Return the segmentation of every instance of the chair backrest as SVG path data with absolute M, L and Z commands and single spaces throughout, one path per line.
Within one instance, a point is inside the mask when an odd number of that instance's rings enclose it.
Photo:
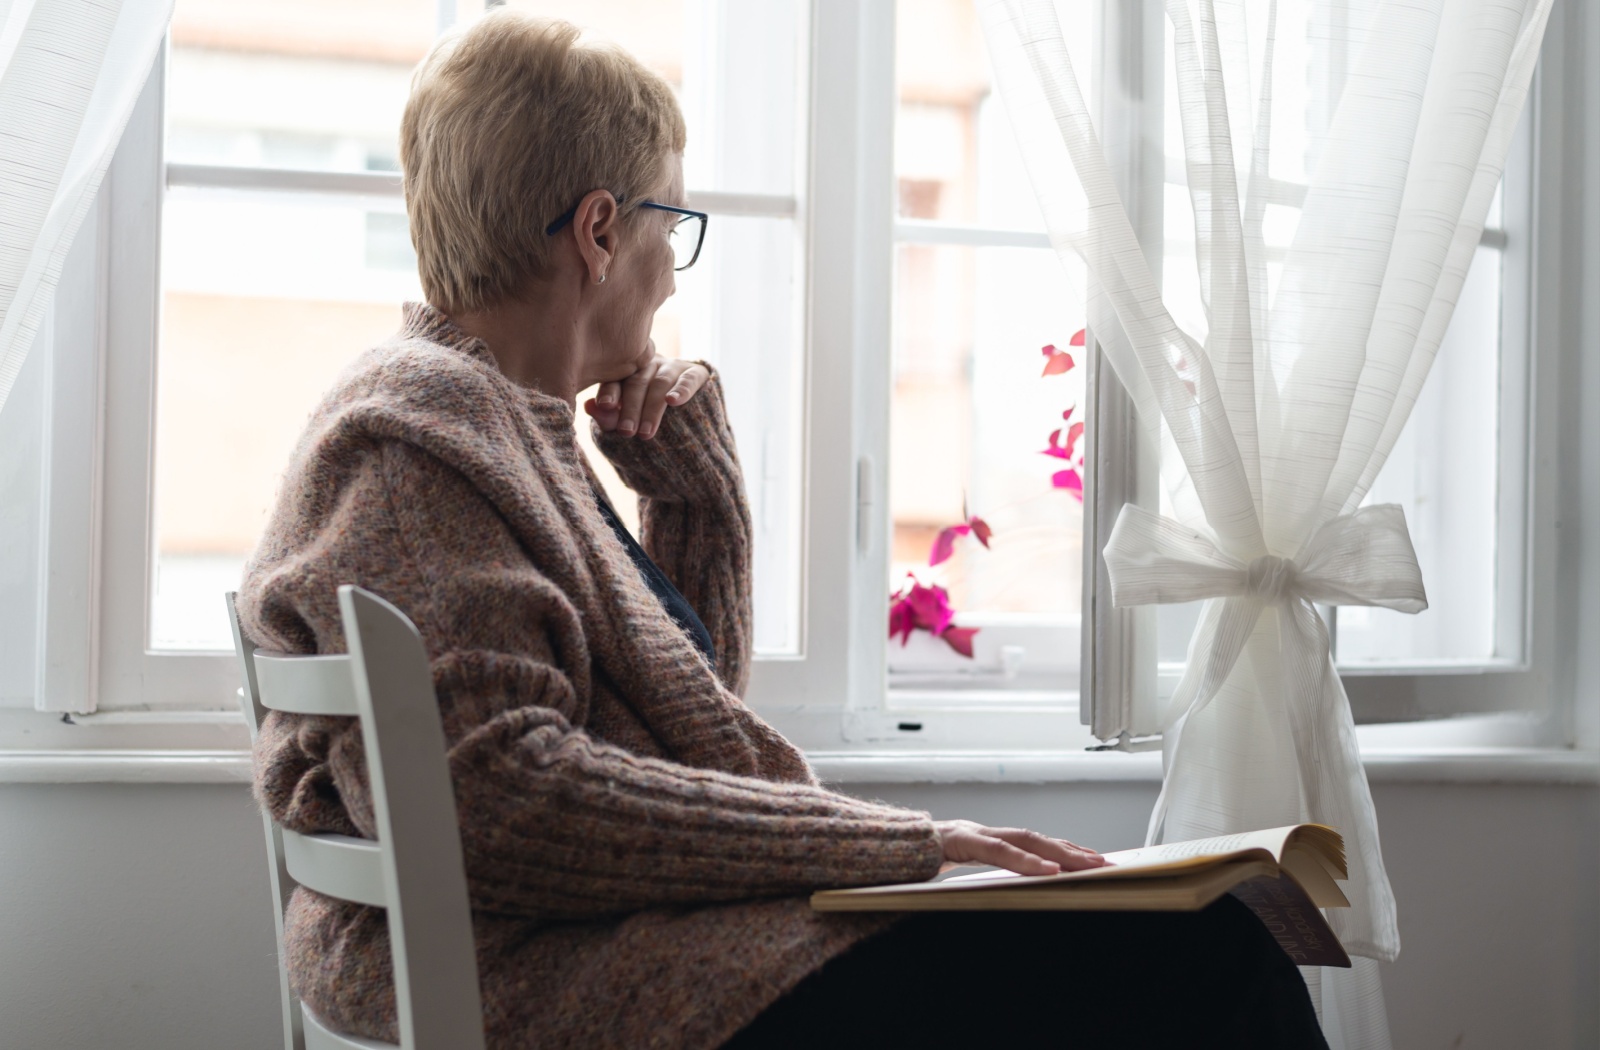
M 266 822 L 280 949 L 284 908 L 295 883 L 337 898 L 386 908 L 390 936 L 401 1047 L 412 1050 L 482 1050 L 482 1013 L 469 904 L 453 793 L 428 659 L 416 627 L 399 610 L 369 592 L 346 584 L 338 592 L 349 654 L 306 656 L 257 650 L 242 633 L 231 593 L 226 597 L 244 682 L 241 701 L 254 736 L 269 710 L 360 718 L 378 842 L 332 834 L 301 834 Z M 333 1032 L 294 1000 L 280 963 L 286 1044 L 292 1050 L 378 1045 Z

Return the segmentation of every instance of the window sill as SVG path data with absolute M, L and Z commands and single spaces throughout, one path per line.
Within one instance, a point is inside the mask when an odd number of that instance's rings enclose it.
M 248 751 L 96 750 L 22 750 L 0 751 L 0 784 L 249 784 L 252 778 L 251 757 Z
M 252 776 L 248 740 L 242 716 L 234 712 L 112 712 L 64 721 L 58 716 L 27 711 L 0 711 L 0 783 L 91 783 L 248 784 Z M 1600 753 L 1549 746 L 1538 722 L 1520 714 L 1501 714 L 1423 722 L 1360 726 L 1357 730 L 1369 779 L 1375 783 L 1439 783 L 1600 785 Z M 1086 783 L 1158 784 L 1161 778 L 1160 753 L 1089 752 L 1071 746 L 1032 751 L 982 745 L 958 749 L 923 740 L 921 747 L 864 742 L 856 748 L 834 746 L 809 749 L 808 755 L 819 776 L 829 784 L 1059 784 Z
M 809 756 L 820 777 L 829 784 L 1062 784 L 1091 783 L 1158 784 L 1161 776 L 1161 761 L 1158 753 L 1012 752 L 997 753 L 817 752 Z M 1551 748 L 1456 747 L 1448 748 L 1372 748 L 1362 754 L 1369 778 L 1374 783 L 1454 784 L 1529 784 L 1600 785 L 1600 753 Z M 0 750 L 0 784 L 120 783 L 171 784 L 248 784 L 252 773 L 247 751 Z
M 819 776 L 829 784 L 947 784 L 970 783 L 1033 784 L 1111 783 L 1159 784 L 1161 777 L 1161 756 L 1155 752 L 1132 754 L 1109 752 L 950 754 L 817 752 L 809 756 Z M 1374 748 L 1363 751 L 1363 762 L 1371 783 L 1435 783 L 1600 785 L 1600 753 L 1551 748 L 1455 747 L 1451 748 Z

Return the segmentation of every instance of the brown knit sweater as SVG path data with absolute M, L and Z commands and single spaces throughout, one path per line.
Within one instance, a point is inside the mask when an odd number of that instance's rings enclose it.
M 488 1042 L 491 1047 L 716 1047 L 819 965 L 882 926 L 880 918 L 814 915 L 803 895 L 817 887 L 922 879 L 937 872 L 941 847 L 928 815 L 855 800 L 821 788 L 800 753 L 740 702 L 750 661 L 750 526 L 738 463 L 716 379 L 686 406 L 670 409 L 653 442 L 598 434 L 599 446 L 641 498 L 642 541 L 712 633 L 721 680 L 665 611 L 597 510 L 591 474 L 576 441 L 571 406 L 506 380 L 485 346 L 429 307 L 411 304 L 400 334 L 359 358 L 315 411 L 292 459 L 267 530 L 247 569 L 238 607 L 246 630 L 261 646 L 303 653 L 345 650 L 335 588 L 353 582 L 384 596 L 413 618 L 429 651 L 447 740 L 474 916 Z M 301 888 L 290 904 L 285 936 L 290 977 L 300 997 L 329 1023 L 361 1035 L 396 1037 L 386 926 L 381 910 L 332 901 Z M 275 819 L 295 831 L 375 834 L 358 727 L 352 720 L 271 713 L 255 748 L 257 794 Z

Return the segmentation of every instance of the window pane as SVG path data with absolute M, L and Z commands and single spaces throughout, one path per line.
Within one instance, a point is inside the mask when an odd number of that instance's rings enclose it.
M 1344 606 L 1337 611 L 1337 656 L 1341 665 L 1423 661 L 1486 660 L 1496 655 L 1497 549 L 1500 448 L 1499 442 L 1501 251 L 1480 247 L 1435 363 L 1395 449 L 1376 480 L 1366 503 L 1401 503 L 1420 563 L 1430 608 L 1414 616 L 1368 607 Z
M 946 588 L 959 625 L 980 627 L 973 661 L 956 657 L 942 642 L 920 633 L 888 651 L 896 672 L 1005 671 L 1046 671 L 1049 689 L 1071 684 L 1059 674 L 1077 666 L 1081 579 L 1082 504 L 1065 480 L 1081 481 L 1081 439 L 1067 434 L 1081 420 L 1082 369 L 1042 377 L 1046 344 L 1078 355 L 1068 344 L 1083 324 L 1080 298 L 1050 250 L 905 242 L 896 251 L 889 487 L 892 538 L 890 589 L 905 587 L 908 577 Z M 905 220 L 1043 231 L 1044 224 L 1001 101 L 996 95 L 981 26 L 971 0 L 900 0 L 897 7 L 897 111 L 895 149 L 898 213 Z M 994 531 L 988 549 L 972 534 L 955 537 L 948 558 L 934 552 L 943 530 L 960 524 L 974 514 Z M 1056 11 L 1071 40 L 1086 41 L 1094 5 L 1059 3 Z M 1067 460 L 1040 453 L 1071 442 L 1074 452 Z M 1083 50 L 1081 71 L 1092 73 Z
M 166 203 L 163 236 L 163 323 L 159 358 L 156 451 L 157 566 L 151 643 L 159 648 L 228 648 L 232 643 L 217 595 L 239 584 L 239 571 L 263 527 L 282 472 L 310 412 L 349 361 L 399 328 L 399 302 L 421 297 L 414 272 L 374 233 L 374 217 L 389 220 L 404 215 L 284 197 L 249 200 L 226 194 L 172 193 Z
M 764 0 L 759 4 L 715 4 L 684 0 L 508 0 L 507 6 L 536 15 L 567 20 L 591 35 L 620 45 L 666 79 L 678 96 L 688 128 L 684 175 L 690 190 L 783 194 L 794 192 L 801 41 L 806 5 L 800 0 Z
M 178 0 L 174 17 L 167 97 L 169 162 L 353 171 L 398 169 L 397 132 L 413 69 L 433 43 L 437 17 L 436 0 L 344 0 L 332 5 L 305 0 Z M 573 22 L 596 37 L 617 42 L 665 78 L 678 94 L 690 130 L 685 172 L 690 189 L 785 194 L 794 192 L 804 5 L 800 0 L 712 8 L 679 0 L 514 0 L 508 6 Z M 471 18 L 483 4 L 459 0 L 460 17 Z
M 889 496 L 893 523 L 893 581 L 897 586 L 908 571 L 947 587 L 957 611 L 971 615 L 1019 613 L 1060 620 L 1075 619 L 1080 607 L 1082 509 L 1069 489 L 1053 487 L 1052 476 L 1070 463 L 1044 454 L 1052 432 L 1071 428 L 1063 413 L 1082 404 L 1081 369 L 1042 378 L 1042 347 L 1050 343 L 1066 351 L 1082 315 L 1052 254 L 1045 250 L 904 245 L 898 251 Z M 939 530 L 963 522 L 963 504 L 995 530 L 990 550 L 968 535 L 955 544 L 953 557 L 934 569 L 928 563 Z
M 1015 143 L 1012 127 L 994 90 L 990 61 L 975 3 L 970 0 L 897 0 L 897 104 L 895 152 L 900 217 L 996 227 L 1043 230 L 1044 223 Z M 1075 67 L 1082 78 L 1092 72 L 1087 44 L 1093 25 L 1094 4 L 1057 0 L 1056 15 L 1067 35 Z
M 333 170 L 397 170 L 397 132 L 412 69 L 433 42 L 437 17 L 435 0 L 177 0 L 173 17 L 166 103 L 168 162 Z

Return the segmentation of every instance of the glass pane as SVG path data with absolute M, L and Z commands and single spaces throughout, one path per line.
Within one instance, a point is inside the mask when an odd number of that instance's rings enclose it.
M 539 16 L 565 20 L 578 26 L 588 34 L 620 45 L 680 90 L 685 80 L 686 56 L 696 50 L 685 0 L 508 0 L 505 6 Z
M 172 25 L 166 107 L 168 127 L 167 160 L 173 162 L 352 171 L 397 169 L 397 132 L 412 69 L 432 44 L 438 16 L 435 0 L 177 0 Z
M 1043 229 L 1044 225 L 1003 106 L 993 87 L 992 71 L 976 6 L 971 0 L 897 0 L 897 103 L 895 152 L 899 215 L 904 218 L 1008 228 Z M 1093 26 L 1093 4 L 1058 0 L 1055 14 L 1071 40 L 1087 42 Z M 1088 47 L 1072 47 L 1072 57 L 1081 78 L 1091 71 Z
M 178 0 L 174 17 L 167 97 L 169 162 L 332 170 L 398 170 L 397 132 L 413 69 L 434 41 L 436 0 L 344 0 L 332 5 L 305 0 Z M 618 43 L 664 77 L 679 95 L 689 129 L 685 176 L 691 189 L 785 194 L 793 193 L 805 3 L 795 0 L 720 8 L 677 0 L 514 0 L 508 6 L 573 22 L 595 36 Z M 482 4 L 459 0 L 463 19 L 481 11 Z
M 889 486 L 892 535 L 890 590 L 906 587 L 908 577 L 946 589 L 958 625 L 979 627 L 972 660 L 961 659 L 939 640 L 918 632 L 888 651 L 896 672 L 949 672 L 1041 670 L 1052 676 L 1076 666 L 1081 587 L 1082 502 L 1056 475 L 1081 481 L 1081 440 L 1067 437 L 1082 404 L 1081 369 L 1042 377 L 1046 344 L 1066 350 L 1083 321 L 1077 293 L 1049 250 L 902 243 L 896 254 Z M 995 91 L 981 25 L 971 0 L 898 0 L 897 13 L 895 176 L 900 219 L 1042 231 L 1044 224 L 1005 110 Z M 1072 40 L 1087 42 L 1095 5 L 1061 2 L 1055 11 Z M 971 515 L 994 531 L 986 549 L 974 533 L 954 536 L 947 557 L 940 537 Z M 1087 48 L 1073 48 L 1081 75 L 1092 75 Z M 1070 439 L 1075 447 L 1069 460 L 1041 454 L 1054 443 L 1060 452 Z
M 1340 665 L 1488 659 L 1495 655 L 1499 448 L 1501 252 L 1480 247 L 1435 363 L 1395 449 L 1376 480 L 1366 503 L 1401 503 L 1421 567 L 1430 607 L 1420 614 L 1408 615 L 1382 609 L 1348 606 L 1337 611 L 1337 655 Z
M 948 588 L 953 606 L 969 619 L 987 614 L 1026 614 L 1058 621 L 1077 618 L 1080 606 L 1082 506 L 1074 492 L 1053 485 L 1053 476 L 1072 464 L 1044 454 L 1054 431 L 1067 431 L 1083 401 L 1082 369 L 1041 377 L 1045 344 L 1066 351 L 1082 317 L 1052 254 L 1045 250 L 904 245 L 897 256 L 893 399 L 891 409 L 890 499 L 893 527 L 893 585 L 898 586 L 908 572 Z M 963 522 L 963 506 L 994 529 L 989 550 L 970 535 L 957 540 L 951 558 L 935 568 L 928 563 L 940 530 Z
M 801 50 L 806 4 L 799 0 L 765 0 L 760 4 L 713 4 L 674 0 L 509 0 L 506 6 L 541 16 L 564 19 L 582 28 L 587 35 L 620 45 L 666 79 L 677 94 L 688 128 L 684 175 L 691 190 L 786 194 L 794 191 Z
M 240 569 L 263 528 L 277 485 L 306 419 L 348 361 L 398 328 L 400 302 L 421 297 L 408 252 L 397 249 L 392 230 L 399 213 L 284 197 L 253 199 L 227 194 L 172 193 L 166 203 L 163 236 L 163 325 L 159 358 L 156 451 L 157 567 L 151 643 L 158 648 L 228 648 L 232 643 L 216 596 L 238 584 Z

